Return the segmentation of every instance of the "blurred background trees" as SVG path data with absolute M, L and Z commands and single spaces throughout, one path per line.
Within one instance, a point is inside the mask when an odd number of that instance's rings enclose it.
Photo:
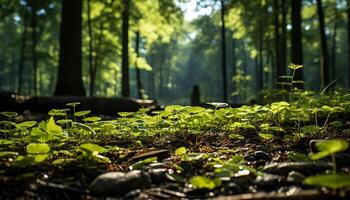
M 72 11 L 68 19 L 68 23 L 73 23 L 72 14 L 81 20 L 81 26 L 75 24 L 70 32 L 65 27 L 65 4 L 72 0 L 0 0 L 0 90 L 16 92 L 23 95 L 53 95 L 120 96 L 138 98 L 155 98 L 161 103 L 189 103 L 193 85 L 199 85 L 203 101 L 246 102 L 253 99 L 260 99 L 260 91 L 280 88 L 278 82 L 284 82 L 279 77 L 289 75 L 288 63 L 302 64 L 306 66 L 296 74 L 297 80 L 306 82 L 297 87 L 318 91 L 336 79 L 333 87 L 349 87 L 350 69 L 349 54 L 350 38 L 350 4 L 349 0 L 257 0 L 253 1 L 239 0 L 82 0 L 73 2 L 81 4 L 81 9 Z

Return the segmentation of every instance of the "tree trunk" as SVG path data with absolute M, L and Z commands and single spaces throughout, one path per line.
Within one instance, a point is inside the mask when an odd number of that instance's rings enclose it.
M 37 21 L 36 8 L 34 7 L 32 7 L 32 11 L 31 15 L 32 19 L 32 55 L 33 73 L 33 88 L 34 96 L 38 95 L 37 90 L 38 68 L 37 61 L 36 45 L 37 47 L 37 30 L 36 32 L 37 26 Z
M 330 71 L 331 69 L 331 75 L 330 80 L 335 80 L 337 78 L 336 69 L 336 58 L 337 40 L 336 42 L 338 27 L 338 15 L 337 4 L 337 0 L 334 5 L 334 12 L 335 12 L 333 28 L 332 44 L 331 57 L 331 66 Z
M 350 0 L 347 0 L 347 19 L 348 17 L 347 21 L 348 41 L 347 40 L 348 44 L 348 88 L 350 88 Z
M 82 34 L 82 0 L 62 0 L 62 17 L 60 35 L 60 50 L 58 75 L 56 87 L 54 95 L 66 95 L 85 96 L 85 90 L 83 85 L 82 76 L 82 53 L 81 49 L 82 39 L 81 32 Z
M 23 18 L 23 29 L 21 45 L 20 50 L 19 66 L 18 81 L 18 86 L 17 90 L 18 94 L 20 94 L 22 93 L 23 79 L 24 63 L 25 59 L 26 43 L 27 38 L 28 24 L 27 16 L 25 13 L 25 15 Z
M 122 96 L 125 97 L 130 97 L 130 93 L 129 76 L 129 68 L 128 41 L 129 21 L 129 13 L 130 1 L 132 0 L 123 0 L 124 8 L 122 14 Z
M 87 0 L 87 22 L 88 26 L 89 44 L 89 64 L 90 80 L 90 84 L 89 91 L 90 97 L 93 97 L 94 95 L 94 80 L 92 79 L 96 78 L 93 76 L 95 76 L 93 72 L 93 39 L 92 30 L 91 13 L 91 0 Z
M 235 76 L 236 75 L 237 65 L 236 48 L 236 41 L 235 39 L 231 37 L 232 39 L 232 71 L 231 78 Z M 236 89 L 236 87 L 232 82 L 231 80 L 232 87 L 231 92 L 234 92 Z M 235 95 L 234 97 L 233 95 L 233 101 L 235 102 L 237 100 Z
M 323 88 L 327 86 L 330 83 L 329 78 L 329 71 L 328 54 L 328 50 L 327 39 L 325 31 L 325 26 L 324 13 L 323 9 L 322 0 L 317 0 L 317 8 L 319 20 L 319 28 L 321 40 L 321 49 L 320 68 L 321 84 L 321 88 Z
M 227 78 L 226 59 L 226 37 L 225 30 L 226 32 L 225 21 L 225 9 L 224 0 L 221 0 L 221 21 L 222 25 L 221 30 L 222 48 L 222 75 L 223 93 L 223 102 L 227 102 L 227 95 L 228 97 L 227 90 Z
M 138 30 L 136 33 L 135 47 L 136 55 L 135 67 L 136 71 L 137 90 L 138 96 L 139 99 L 143 99 L 143 93 L 142 88 L 143 90 L 141 79 L 141 74 L 140 70 L 138 66 L 139 51 L 140 37 L 140 33 Z
M 281 59 L 280 52 L 280 31 L 279 12 L 279 0 L 274 0 L 273 9 L 274 21 L 275 45 L 275 63 L 276 75 L 275 80 L 278 81 L 280 76 L 285 75 L 282 73 L 280 57 Z
M 281 6 L 282 16 L 282 21 L 281 26 L 282 30 L 280 44 L 280 72 L 282 76 L 285 75 L 286 75 L 287 55 L 287 28 L 286 30 L 287 24 L 287 15 L 288 5 L 286 4 L 286 0 L 282 0 Z
M 292 46 L 291 51 L 291 60 L 293 64 L 302 65 L 303 65 L 303 54 L 302 41 L 302 37 L 301 20 L 302 22 L 301 13 L 302 6 L 301 4 L 301 0 L 292 0 L 292 21 L 291 42 Z M 302 81 L 303 79 L 303 69 L 301 68 L 296 71 L 294 78 L 296 80 Z M 301 89 L 304 87 L 303 84 L 295 84 L 295 86 Z

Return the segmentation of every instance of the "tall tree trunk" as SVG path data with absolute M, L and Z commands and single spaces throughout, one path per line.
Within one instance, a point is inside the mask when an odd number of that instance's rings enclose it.
M 288 6 L 286 2 L 286 0 L 282 0 L 281 6 L 282 16 L 281 31 L 280 50 L 280 65 L 281 63 L 280 71 L 282 76 L 285 75 L 286 75 L 287 55 L 287 16 Z
M 34 7 L 32 7 L 32 11 L 31 15 L 32 19 L 32 55 L 33 73 L 33 91 L 35 96 L 37 96 L 38 95 L 37 88 L 38 70 L 37 59 L 36 47 L 37 45 L 37 30 L 36 32 L 37 26 L 37 21 L 36 8 Z
M 327 86 L 330 83 L 329 78 L 329 72 L 328 53 L 328 48 L 327 39 L 325 31 L 325 26 L 324 13 L 323 9 L 322 0 L 317 0 L 317 8 L 319 20 L 319 28 L 321 40 L 321 49 L 320 68 L 321 84 L 321 88 L 323 88 Z
M 82 76 L 82 49 L 81 51 L 82 37 L 81 35 L 82 31 L 82 0 L 62 0 L 62 17 L 60 35 L 60 50 L 58 75 L 56 87 L 54 95 L 68 95 L 85 96 L 85 90 L 83 85 Z
M 23 29 L 21 45 L 20 50 L 19 66 L 18 81 L 18 86 L 17 90 L 18 94 L 22 94 L 23 80 L 24 63 L 25 59 L 26 43 L 27 37 L 28 25 L 27 14 L 25 14 L 23 20 Z
M 91 0 L 87 0 L 87 22 L 88 26 L 89 44 L 89 66 L 90 84 L 89 91 L 90 97 L 93 97 L 94 95 L 94 89 L 95 85 L 94 84 L 94 80 L 92 80 L 96 77 L 94 77 L 93 68 L 93 37 L 92 30 L 91 13 Z
M 331 67 L 330 69 L 331 73 L 330 80 L 335 80 L 337 78 L 336 71 L 336 56 L 337 40 L 336 42 L 338 27 L 338 15 L 337 4 L 337 0 L 334 5 L 334 12 L 335 12 L 333 28 L 332 42 L 331 59 Z
M 130 93 L 129 76 L 129 59 L 128 44 L 129 18 L 129 13 L 130 1 L 132 0 L 123 0 L 124 10 L 123 8 L 122 17 L 122 96 L 125 97 L 130 97 Z
M 347 41 L 348 43 L 348 88 L 350 88 L 350 0 L 347 0 L 347 27 L 348 31 L 347 29 L 348 41 Z
M 137 90 L 138 96 L 139 99 L 143 99 L 143 93 L 142 88 L 143 90 L 141 79 L 141 73 L 138 65 L 139 51 L 140 37 L 140 33 L 138 30 L 136 33 L 135 47 L 136 55 L 135 67 L 136 71 Z
M 280 57 L 281 59 L 280 52 L 280 32 L 279 11 L 279 0 L 274 0 L 273 9 L 274 22 L 275 46 L 275 63 L 276 75 L 275 80 L 278 81 L 280 76 L 285 75 L 282 73 Z
M 231 78 L 235 76 L 236 76 L 237 66 L 236 48 L 237 44 L 236 46 L 236 41 L 235 39 L 231 37 L 232 39 L 232 69 Z M 236 88 L 235 84 L 231 82 L 232 87 L 231 92 L 233 93 L 236 89 Z M 234 97 L 233 95 L 233 101 L 235 102 L 237 100 L 235 95 Z
M 225 31 L 226 33 L 225 20 L 225 7 L 224 0 L 221 0 L 221 31 L 222 49 L 222 76 L 223 94 L 223 102 L 227 102 L 228 98 L 227 100 L 228 93 L 227 95 L 227 76 L 226 57 L 226 36 Z
M 302 6 L 301 4 L 301 0 L 291 0 L 292 4 L 292 21 L 291 42 L 292 46 L 291 53 L 291 60 L 293 64 L 302 65 L 303 65 L 303 54 L 302 41 L 302 37 L 301 20 L 302 22 L 301 13 Z M 294 79 L 297 80 L 302 81 L 303 79 L 303 69 L 301 68 L 296 71 Z M 297 87 L 301 89 L 303 88 L 303 84 L 296 84 L 296 88 Z
M 95 54 L 94 58 L 92 58 L 93 63 L 92 64 L 91 85 L 93 89 L 92 93 L 90 94 L 95 94 L 96 83 L 97 71 L 98 67 L 100 63 L 99 64 L 100 58 L 100 51 L 102 43 L 103 37 L 103 22 L 101 22 L 100 25 L 99 29 L 99 33 L 96 47 Z

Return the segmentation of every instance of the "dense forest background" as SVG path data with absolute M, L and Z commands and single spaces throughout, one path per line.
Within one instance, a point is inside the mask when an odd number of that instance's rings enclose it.
M 350 0 L 344 0 L 170 0 L 0 0 L 0 91 L 11 91 L 23 95 L 40 95 L 45 96 L 58 95 L 115 96 L 154 99 L 163 104 L 189 104 L 193 85 L 199 85 L 202 101 L 246 102 L 258 97 L 261 91 L 280 88 L 283 81 L 279 78 L 290 73 L 287 67 L 290 63 L 305 65 L 295 75 L 297 81 L 305 81 L 297 87 L 318 91 L 330 84 L 335 87 L 349 88 L 350 83 L 349 34 Z M 196 6 L 196 16 L 192 18 L 186 17 L 191 6 Z

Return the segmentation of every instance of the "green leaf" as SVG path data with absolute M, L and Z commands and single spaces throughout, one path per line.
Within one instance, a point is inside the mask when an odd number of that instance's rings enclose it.
M 287 67 L 294 70 L 301 68 L 303 68 L 303 65 L 302 65 L 291 64 Z
M 335 153 L 345 151 L 348 147 L 349 145 L 347 141 L 346 140 L 338 139 L 334 139 L 332 140 L 327 140 L 320 142 L 316 144 L 316 147 L 320 152 L 313 154 L 309 155 L 312 160 L 317 160 L 325 157 Z
M 18 124 L 16 124 L 16 127 L 21 128 L 29 128 L 34 126 L 38 123 L 35 121 L 26 121 Z
M 99 163 L 111 163 L 111 161 L 108 157 L 98 154 L 97 150 L 96 152 L 95 150 L 92 154 L 92 158 Z
M 75 112 L 75 116 L 81 117 L 79 116 L 84 116 L 91 113 L 91 110 L 85 110 L 81 111 Z
M 52 134 L 58 134 L 62 133 L 63 130 L 62 129 L 60 126 L 56 125 L 55 121 L 53 117 L 50 117 L 50 118 L 47 123 L 46 128 L 47 131 Z
M 84 119 L 83 120 L 83 121 L 88 122 L 96 122 L 101 120 L 101 117 L 89 117 Z
M 18 152 L 6 151 L 1 151 L 0 153 L 0 157 L 4 157 L 17 156 L 19 155 Z
M 233 139 L 237 139 L 242 140 L 244 139 L 244 136 L 239 134 L 231 134 L 230 133 L 229 138 Z
M 214 180 L 206 177 L 204 176 L 194 176 L 190 181 L 191 184 L 197 188 L 205 188 L 211 190 L 215 188 L 216 187 L 221 185 L 221 181 L 219 181 L 219 179 Z
M 80 102 L 70 102 L 72 103 L 67 103 L 66 106 L 70 106 L 74 107 L 80 104 Z
M 315 134 L 322 130 L 322 128 L 316 125 L 308 125 L 306 126 L 305 126 L 301 128 L 301 132 L 307 134 Z
M 180 156 L 186 154 L 187 150 L 186 147 L 180 147 L 175 150 L 175 155 Z
M 26 167 L 40 163 L 47 159 L 48 155 L 49 154 L 37 154 L 39 155 L 35 155 L 19 156 L 17 157 L 13 164 L 13 166 L 18 167 Z
M 305 184 L 316 186 L 325 187 L 333 189 L 338 189 L 350 186 L 350 176 L 343 174 L 321 174 L 323 175 L 319 175 L 311 176 L 307 177 L 304 181 Z
M 48 115 L 53 116 L 66 116 L 66 112 L 70 110 L 68 109 L 53 109 L 49 111 L 48 114 Z
M 49 152 L 50 150 L 50 148 L 48 144 L 44 143 L 31 143 L 26 146 L 26 150 L 28 154 L 45 154 Z
M 118 112 L 118 115 L 122 117 L 125 117 L 130 116 L 134 114 L 134 112 Z
M 264 139 L 265 139 L 269 140 L 274 139 L 275 136 L 273 134 L 265 133 L 259 133 L 258 135 Z
M 133 164 L 129 167 L 131 171 L 132 170 L 139 170 L 144 166 L 146 165 L 154 162 L 157 161 L 158 158 L 156 157 L 152 157 L 145 159 L 137 162 Z
M 102 153 L 106 151 L 107 151 L 107 149 L 96 144 L 88 143 L 84 143 L 86 144 L 82 144 L 81 143 L 80 148 L 90 153 L 91 155 L 94 152 Z
M 0 140 L 0 145 L 9 145 L 14 143 L 15 142 L 11 140 L 1 139 Z
M 183 109 L 183 106 L 175 105 L 169 105 L 165 107 L 164 111 L 167 112 L 171 112 L 178 111 Z
M 0 112 L 0 114 L 9 118 L 12 118 L 17 116 L 19 114 L 15 112 L 11 112 L 5 111 L 4 112 Z

